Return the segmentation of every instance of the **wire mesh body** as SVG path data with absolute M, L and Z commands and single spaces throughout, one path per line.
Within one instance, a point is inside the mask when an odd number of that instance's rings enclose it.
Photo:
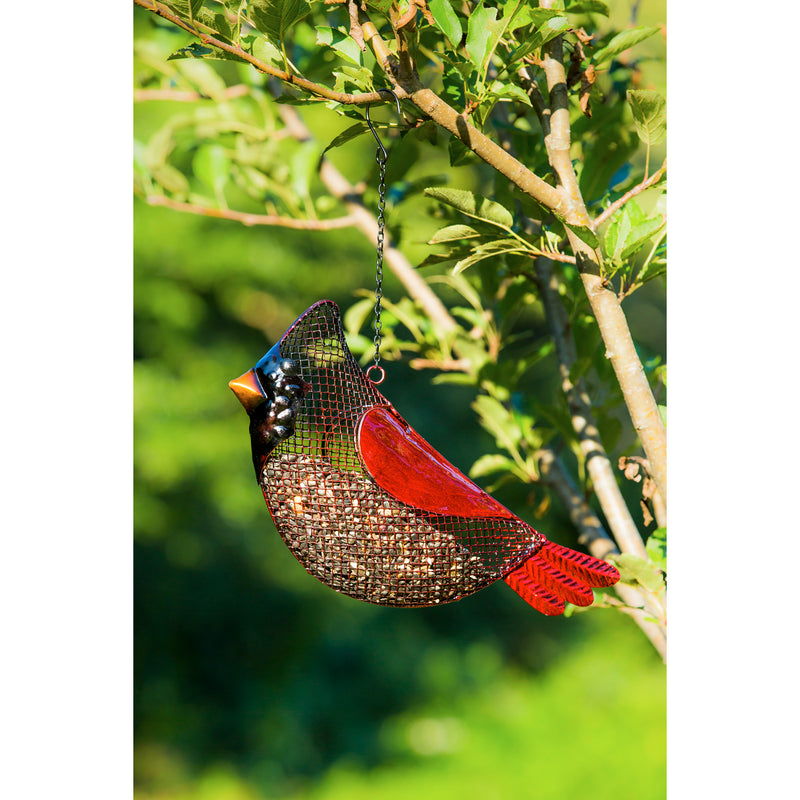
M 443 465 L 461 481 L 455 493 L 479 493 L 492 507 L 492 516 L 480 517 L 474 509 L 465 514 L 435 512 L 435 500 L 425 508 L 399 500 L 391 490 L 392 478 L 376 480 L 364 460 L 363 421 L 377 409 L 403 421 L 365 375 L 346 346 L 338 308 L 332 301 L 321 301 L 306 311 L 284 335 L 278 345 L 280 358 L 293 360 L 301 377 L 310 387 L 298 407 L 292 435 L 265 449 L 258 431 L 251 428 L 256 474 L 276 526 L 285 543 L 309 573 L 337 591 L 365 601 L 390 606 L 428 606 L 457 600 L 498 580 L 542 546 L 545 538 L 498 504 L 437 454 Z M 413 437 L 435 453 L 416 433 L 408 429 Z M 441 508 L 453 509 L 453 503 L 443 502 Z

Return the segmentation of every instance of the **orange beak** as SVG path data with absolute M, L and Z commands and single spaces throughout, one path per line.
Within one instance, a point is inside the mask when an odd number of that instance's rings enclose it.
M 259 383 L 254 370 L 251 369 L 239 377 L 229 382 L 229 386 L 235 394 L 247 412 L 249 413 L 265 400 L 265 395 Z

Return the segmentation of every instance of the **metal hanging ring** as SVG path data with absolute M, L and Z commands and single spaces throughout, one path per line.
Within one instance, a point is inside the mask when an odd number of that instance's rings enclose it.
M 383 158 L 385 159 L 388 154 L 381 141 L 375 128 L 373 127 L 369 112 L 372 103 L 368 103 L 365 109 L 365 116 L 367 124 L 375 139 L 380 149 Z M 395 93 L 391 90 L 383 88 L 376 90 L 380 93 L 386 93 L 391 95 L 395 101 L 398 115 L 401 121 L 403 120 L 399 99 Z
M 380 385 L 384 381 L 386 376 L 384 368 L 377 363 L 373 363 L 366 371 L 366 376 L 376 385 Z M 376 378 L 372 378 L 371 373 L 376 370 L 380 375 Z

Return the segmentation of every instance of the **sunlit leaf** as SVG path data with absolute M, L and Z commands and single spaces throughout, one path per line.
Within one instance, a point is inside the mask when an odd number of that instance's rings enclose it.
M 505 207 L 478 194 L 465 190 L 435 187 L 425 188 L 424 194 L 450 206 L 473 218 L 483 220 L 498 226 L 510 229 L 513 224 L 513 216 Z
M 490 91 L 497 97 L 507 99 L 515 100 L 528 106 L 532 106 L 528 93 L 516 84 L 510 83 L 502 83 L 498 81 L 492 85 Z
M 473 65 L 480 69 L 490 50 L 493 37 L 494 27 L 497 21 L 497 8 L 487 8 L 481 4 L 469 16 L 465 48 Z
M 478 237 L 481 235 L 477 230 L 469 226 L 458 224 L 440 229 L 428 242 L 428 244 L 435 244 Z
M 597 235 L 589 227 L 580 225 L 575 225 L 564 222 L 564 225 L 574 233 L 586 244 L 593 248 L 597 248 L 599 245 L 599 241 Z
M 646 544 L 646 550 L 649 557 L 658 568 L 666 572 L 667 566 L 667 554 L 666 533 L 667 529 L 664 527 L 660 527 L 650 534 Z
M 651 591 L 658 593 L 665 588 L 663 574 L 654 564 L 647 560 L 629 553 L 624 553 L 616 557 L 615 562 L 620 572 L 622 582 L 630 583 L 638 583 Z
M 193 42 L 187 46 L 179 49 L 169 56 L 167 60 L 172 60 L 190 58 L 211 59 L 224 60 L 243 61 L 240 57 L 218 47 L 197 42 Z
M 375 8 L 384 14 L 388 15 L 394 0 L 366 0 L 367 6 Z
M 207 144 L 199 147 L 192 161 L 192 167 L 196 176 L 211 189 L 216 193 L 220 192 L 230 177 L 231 160 L 225 148 L 218 144 Z
M 250 0 L 248 7 L 252 19 L 257 29 L 277 41 L 283 41 L 288 30 L 310 13 L 310 8 L 306 0 Z
M 508 409 L 497 400 L 487 395 L 479 395 L 472 405 L 479 417 L 482 426 L 495 437 L 497 444 L 512 453 L 516 453 L 522 434 L 518 427 L 513 420 Z
M 606 46 L 596 51 L 592 57 L 593 64 L 597 67 L 609 61 L 631 47 L 649 38 L 659 31 L 660 27 L 646 26 L 640 26 L 622 32 L 613 37 Z
M 613 217 L 604 237 L 604 251 L 609 258 L 616 260 L 626 259 L 645 243 L 666 224 L 662 216 L 652 217 L 647 217 L 635 199 L 631 199 Z
M 608 5 L 600 0 L 576 0 L 567 4 L 566 11 L 570 13 L 585 13 L 583 14 L 596 13 L 608 17 L 610 12 Z
M 627 99 L 632 111 L 637 132 L 640 138 L 646 145 L 651 146 L 660 143 L 666 137 L 666 104 L 664 99 L 657 91 L 643 90 L 628 90 Z
M 362 63 L 362 50 L 356 42 L 348 33 L 341 29 L 321 26 L 316 29 L 316 40 L 318 45 L 329 46 L 351 61 L 360 66 Z
M 515 464 L 512 460 L 502 454 L 494 453 L 490 453 L 482 456 L 474 462 L 469 471 L 470 477 L 475 478 L 481 477 L 503 471 L 508 471 L 513 469 Z
M 452 45 L 457 47 L 462 39 L 463 33 L 459 20 L 449 0 L 430 0 L 429 5 L 429 9 L 434 20 L 437 26 L 447 37 L 450 41 Z
M 521 60 L 526 56 L 535 51 L 554 38 L 566 32 L 572 25 L 568 17 L 556 15 L 547 18 L 534 32 L 531 36 L 511 53 L 507 62 L 509 66 Z
M 361 135 L 368 129 L 365 121 L 361 121 L 350 126 L 336 136 L 323 150 L 323 154 L 334 148 L 338 147 Z

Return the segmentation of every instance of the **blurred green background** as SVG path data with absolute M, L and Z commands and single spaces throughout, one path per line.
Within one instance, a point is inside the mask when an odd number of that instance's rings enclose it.
M 665 667 L 631 621 L 611 610 L 596 610 L 567 619 L 541 617 L 501 583 L 454 604 L 432 609 L 385 609 L 340 596 L 306 574 L 276 534 L 253 474 L 246 416 L 226 384 L 255 362 L 308 305 L 327 296 L 346 309 L 374 280 L 374 249 L 353 230 L 309 233 L 239 225 L 148 206 L 137 199 L 134 206 L 135 712 L 135 776 L 137 800 L 304 798 L 512 798 L 663 798 L 665 794 Z M 382 390 L 431 443 L 463 469 L 495 445 L 474 419 L 469 387 L 431 385 L 432 376 L 393 362 Z M 653 353 L 663 346 L 663 294 L 642 292 L 629 307 L 634 332 Z M 557 541 L 574 545 L 574 533 L 557 504 L 538 522 L 531 510 L 542 498 L 521 487 L 501 499 Z M 333 152 L 332 160 L 354 184 L 368 172 L 375 146 L 363 138 Z M 135 136 L 144 141 L 176 108 L 169 101 L 137 104 Z M 414 261 L 428 233 L 412 208 L 405 210 L 403 247 Z M 329 139 L 348 124 L 319 108 L 305 122 Z M 451 171 L 432 151 L 418 167 L 429 174 Z M 385 296 L 398 300 L 403 290 L 387 273 Z M 542 370 L 542 392 L 552 390 L 552 376 Z

